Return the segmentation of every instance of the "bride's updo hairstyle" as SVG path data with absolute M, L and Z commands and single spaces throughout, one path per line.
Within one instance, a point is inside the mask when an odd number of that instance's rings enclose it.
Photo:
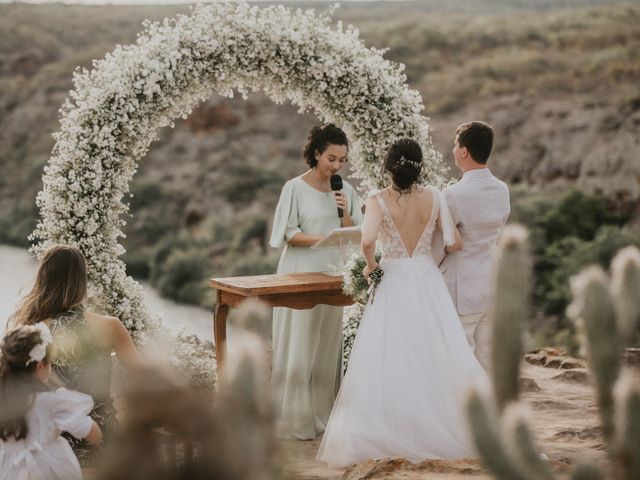
M 302 152 L 306 162 L 313 169 L 317 164 L 316 153 L 321 154 L 326 150 L 329 145 L 343 145 L 348 148 L 348 140 L 344 131 L 340 128 L 331 123 L 323 126 L 316 126 L 312 128 L 308 135 L 307 140 Z
M 391 175 L 394 186 L 401 190 L 406 190 L 416 183 L 422 171 L 423 165 L 423 155 L 420 145 L 414 140 L 407 138 L 402 138 L 395 141 L 388 149 L 383 165 L 384 171 L 388 171 Z

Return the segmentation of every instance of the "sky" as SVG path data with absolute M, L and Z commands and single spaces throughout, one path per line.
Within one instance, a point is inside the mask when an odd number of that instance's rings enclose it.
M 98 5 L 147 5 L 170 4 L 182 4 L 205 3 L 211 3 L 211 1 L 200 2 L 196 0 L 20 0 L 17 2 L 14 0 L 0 0 L 0 3 L 24 3 L 43 4 L 52 3 Z M 339 3 L 359 1 L 378 1 L 376 0 L 307 0 L 316 3 L 320 2 L 335 3 Z M 275 0 L 250 0 L 253 1 L 267 1 L 275 4 Z M 411 1 L 409 0 L 379 0 L 382 1 Z M 298 3 L 304 2 L 306 0 L 294 0 Z M 281 0 L 277 0 L 283 3 L 287 2 Z

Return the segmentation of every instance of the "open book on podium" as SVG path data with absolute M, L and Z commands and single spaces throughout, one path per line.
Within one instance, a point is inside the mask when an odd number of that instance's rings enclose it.
M 328 233 L 327 235 L 314 244 L 311 248 L 324 247 L 345 247 L 349 245 L 359 245 L 360 243 L 362 234 L 359 226 L 352 226 L 348 227 L 337 228 Z
M 362 234 L 359 226 L 353 226 L 349 227 L 343 227 L 334 229 L 312 246 L 312 250 L 318 247 L 338 247 L 330 250 L 330 259 L 327 265 L 328 270 L 324 272 L 330 275 L 342 275 L 345 266 L 347 250 L 350 250 L 359 247 Z

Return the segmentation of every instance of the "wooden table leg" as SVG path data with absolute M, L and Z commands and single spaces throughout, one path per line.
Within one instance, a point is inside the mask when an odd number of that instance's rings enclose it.
M 220 297 L 214 312 L 214 335 L 215 347 L 218 370 L 221 370 L 224 360 L 224 356 L 226 352 L 226 322 L 229 309 L 228 305 L 220 303 Z

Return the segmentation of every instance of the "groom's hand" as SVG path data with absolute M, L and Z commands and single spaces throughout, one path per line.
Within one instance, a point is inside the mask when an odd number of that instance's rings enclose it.
M 441 231 L 436 229 L 433 233 L 432 239 L 431 250 L 431 254 L 436 264 L 440 266 L 444 260 L 446 256 L 446 254 L 443 236 Z

